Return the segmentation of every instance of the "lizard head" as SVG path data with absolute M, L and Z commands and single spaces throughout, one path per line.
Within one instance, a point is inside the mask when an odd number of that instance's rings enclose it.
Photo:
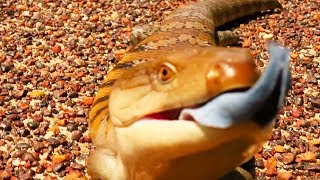
M 164 55 L 156 60 L 149 61 L 136 66 L 124 73 L 117 81 L 114 85 L 110 97 L 110 115 L 115 126 L 127 126 L 144 118 L 170 120 L 178 119 L 179 111 L 185 108 L 199 106 L 224 92 L 232 90 L 250 88 L 256 81 L 259 78 L 260 74 L 248 50 L 237 48 L 200 48 L 198 49 L 190 49 L 178 51 L 170 55 Z
M 114 85 L 110 97 L 110 117 L 116 133 L 118 153 L 124 158 L 155 162 L 175 160 L 174 168 L 185 167 L 176 160 L 191 157 L 195 164 L 197 160 L 201 163 L 210 167 L 210 163 L 219 161 L 219 167 L 214 167 L 217 175 L 231 169 L 246 161 L 253 156 L 270 136 L 272 129 L 272 121 L 279 109 L 288 90 L 290 78 L 288 67 L 287 50 L 270 45 L 271 57 L 269 66 L 261 76 L 248 50 L 240 48 L 200 48 L 177 51 L 169 55 L 164 54 L 155 60 L 139 64 L 125 72 Z

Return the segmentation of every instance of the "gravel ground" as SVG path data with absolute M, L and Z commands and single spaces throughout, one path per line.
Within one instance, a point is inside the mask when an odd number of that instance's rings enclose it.
M 92 146 L 87 130 L 86 116 L 98 87 L 110 66 L 119 60 L 130 46 L 129 37 L 132 26 L 159 21 L 174 8 L 191 1 L 183 0 L 162 1 L 116 0 L 56 0 L 0 0 L 0 170 L 0 179 L 59 179 L 66 176 L 86 179 L 85 162 Z M 319 93 L 320 81 L 320 0 L 282 0 L 284 8 L 281 12 L 266 14 L 241 21 L 233 25 L 242 36 L 240 45 L 251 49 L 256 58 L 257 64 L 263 69 L 268 57 L 264 43 L 269 39 L 277 41 L 291 48 L 292 82 L 292 90 L 283 109 L 278 117 L 272 138 L 256 157 L 256 169 L 257 179 L 320 179 L 320 97 Z

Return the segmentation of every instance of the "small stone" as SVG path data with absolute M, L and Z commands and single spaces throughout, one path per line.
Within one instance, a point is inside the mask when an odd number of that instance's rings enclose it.
M 72 91 L 76 92 L 80 91 L 81 87 L 79 83 L 73 83 L 75 84 L 71 84 L 71 87 Z
M 320 13 L 316 13 L 314 16 L 315 21 L 316 20 L 320 20 Z
M 77 125 L 74 123 L 68 123 L 67 126 L 67 130 L 71 132 L 77 129 Z
M 69 99 L 69 100 L 66 101 L 65 104 L 70 107 L 73 107 L 76 103 L 73 101 Z
M 30 17 L 31 15 L 30 11 L 24 11 L 21 13 L 23 16 Z
M 297 110 L 295 111 L 293 111 L 292 114 L 293 117 L 298 118 L 301 116 L 301 112 Z
M 56 147 L 60 145 L 59 139 L 58 141 L 56 138 L 49 138 L 47 141 L 49 142 L 51 146 Z
M 312 74 L 308 74 L 307 77 L 306 82 L 308 83 L 312 83 L 317 84 L 317 78 Z
M 1 71 L 4 72 L 9 72 L 12 68 L 12 66 L 5 64 L 1 64 Z
M 33 90 L 33 91 L 28 93 L 29 96 L 33 98 L 40 98 L 44 96 L 45 96 L 45 92 L 41 90 Z
M 50 116 L 51 118 L 52 114 L 52 111 L 51 110 L 46 108 L 46 109 L 43 110 L 43 115 L 46 116 Z
M 32 147 L 30 144 L 26 143 L 18 143 L 16 146 L 16 148 L 20 150 L 25 149 L 27 149 Z
M 16 166 L 20 166 L 21 162 L 19 159 L 15 159 L 12 161 L 12 165 L 18 167 Z
M 64 137 L 60 137 L 62 138 L 59 138 L 59 143 L 64 146 L 65 146 L 69 143 L 68 142 Z
M 50 128 L 50 132 L 51 130 L 54 134 L 58 135 L 60 132 L 59 126 L 56 124 L 55 124 Z
M 317 107 L 315 108 L 320 108 L 320 98 L 316 98 L 310 97 L 312 98 L 309 98 L 310 103 L 311 101 L 312 106 Z
M 96 30 L 98 32 L 102 32 L 104 29 L 104 25 L 99 25 Z
M 292 59 L 294 59 L 298 57 L 299 56 L 298 53 L 292 52 L 290 55 Z
M 42 63 L 38 61 L 35 62 L 35 66 L 37 69 L 41 69 L 45 67 L 46 66 Z
M 39 165 L 38 167 L 37 165 L 36 172 L 38 174 L 43 173 L 45 171 L 45 167 L 43 165 Z
M 20 119 L 19 118 L 18 114 L 10 114 L 6 115 L 6 117 L 7 119 L 12 121 L 16 120 Z
M 76 112 L 76 116 L 81 117 L 85 117 L 86 114 L 85 113 L 83 109 L 81 109 Z
M 27 91 L 25 90 L 18 90 L 20 91 L 16 91 L 12 93 L 13 98 L 17 99 L 21 99 L 23 97 L 27 95 Z
M 112 13 L 110 17 L 111 17 L 112 20 L 117 21 L 120 19 L 119 13 L 115 11 L 115 12 Z
M 12 173 L 8 171 L 4 170 L 5 171 L 2 171 L 0 175 L 1 179 L 5 180 L 10 179 L 10 178 L 12 175 Z
M 20 4 L 16 6 L 17 10 L 22 11 L 24 11 L 28 9 L 29 8 L 25 5 Z
M 303 97 L 301 96 L 295 96 L 294 99 L 294 103 L 300 106 L 304 105 L 303 104 Z
M 272 135 L 272 139 L 275 140 L 277 140 L 281 138 L 281 130 L 279 129 L 275 130 L 274 130 Z
M 65 155 L 55 154 L 52 159 L 52 162 L 56 164 L 61 163 L 68 159 L 68 156 Z
M 305 121 L 300 119 L 296 121 L 297 128 L 298 127 L 300 127 L 304 125 L 305 123 Z
M 71 166 L 71 168 L 78 170 L 84 170 L 85 168 L 86 167 L 82 165 L 77 163 L 72 163 Z
M 41 150 L 45 148 L 45 146 L 43 142 L 34 141 L 33 146 L 33 147 L 36 152 L 40 152 Z
M 278 145 L 274 147 L 274 150 L 277 152 L 282 153 L 286 151 L 284 147 L 280 145 Z
M 82 136 L 82 132 L 79 130 L 77 130 L 73 132 L 71 136 L 71 139 L 75 141 L 78 141 Z
M 31 174 L 27 172 L 25 173 L 24 173 L 20 175 L 19 174 L 19 179 L 22 180 L 32 180 L 34 175 Z
M 315 153 L 311 152 L 307 152 L 302 154 L 297 155 L 296 162 L 315 162 L 317 161 Z
M 81 18 L 82 17 L 78 14 L 71 14 L 70 19 L 73 21 L 79 21 Z
M 53 92 L 53 96 L 57 99 L 60 97 L 66 97 L 67 95 L 67 91 L 65 90 L 56 90 Z
M 274 35 L 272 34 L 266 34 L 261 37 L 265 40 L 268 39 L 268 40 L 272 38 L 273 38 Z
M 302 88 L 294 88 L 293 91 L 295 95 L 302 94 L 303 94 L 304 89 Z
M 320 139 L 313 139 L 315 140 L 310 140 L 309 143 L 315 146 L 320 145 Z
M 292 176 L 292 173 L 287 171 L 281 171 L 283 172 L 279 172 L 277 176 L 277 179 L 280 180 L 290 180 Z
M 267 170 L 266 172 L 268 176 L 273 176 L 277 174 L 277 168 L 276 170 L 277 165 L 277 161 L 275 157 L 270 157 L 272 158 L 268 158 L 266 162 L 265 160 L 264 166 L 265 166 Z
M 282 161 L 284 164 L 288 164 L 293 163 L 296 157 L 296 155 L 292 153 L 283 153 L 282 156 Z
M 20 128 L 24 126 L 23 122 L 21 121 L 15 121 L 13 122 L 14 126 L 15 126 Z
M 64 179 L 65 180 L 87 180 L 87 178 L 80 173 L 82 172 L 76 171 L 70 171 L 69 174 L 66 175 Z
M 31 122 L 28 122 L 27 125 L 29 128 L 33 130 L 37 128 L 38 126 L 39 128 L 40 123 L 35 121 Z
M 119 49 L 121 50 L 117 50 L 113 53 L 116 55 L 122 55 L 126 53 L 126 50 L 124 49 Z
M 37 115 L 33 117 L 33 119 L 34 121 L 39 123 L 43 121 L 43 116 L 39 115 Z
M 31 161 L 32 162 L 36 160 L 36 159 L 32 153 L 27 152 L 23 154 L 21 158 L 21 160 L 26 161 Z
M 83 98 L 82 99 L 82 103 L 87 106 L 93 105 L 92 104 L 94 100 L 94 97 L 85 97 Z
M 247 39 L 242 43 L 242 47 L 247 48 L 251 46 L 252 44 L 252 40 L 251 39 Z
M 30 135 L 30 131 L 27 129 L 21 129 L 20 128 L 19 133 L 22 137 L 28 137 L 26 136 Z
M 91 22 L 97 22 L 99 20 L 99 16 L 96 14 L 94 14 L 90 19 Z
M 256 158 L 255 164 L 257 167 L 263 169 L 265 167 L 264 164 L 263 158 L 258 158 L 257 160 Z
M 78 93 L 77 92 L 73 92 L 69 94 L 69 97 L 72 98 L 77 98 L 78 97 Z
M 308 52 L 310 55 L 314 56 L 318 53 L 313 49 L 309 49 Z
M 60 126 L 66 126 L 67 120 L 65 119 L 58 119 L 56 122 L 57 125 Z
M 49 173 L 53 172 L 53 165 L 49 165 L 46 167 L 46 171 Z
M 319 174 L 320 170 L 320 165 L 315 164 L 313 165 L 308 165 L 305 169 L 309 171 L 318 172 Z
M 29 104 L 25 103 L 21 102 L 23 103 L 20 103 L 20 108 L 21 110 L 25 110 L 29 108 L 30 107 Z
M 58 172 L 64 169 L 65 167 L 64 163 L 58 163 L 60 164 L 56 164 L 53 168 L 53 172 Z
M 60 53 L 61 51 L 61 47 L 58 45 L 56 45 L 52 47 L 52 51 L 55 53 Z
M 10 131 L 11 129 L 11 123 L 8 121 L 3 121 L 1 122 L 0 123 L 0 129 L 3 129 L 5 131 Z
M 23 157 L 21 156 L 27 152 L 26 150 L 20 150 L 16 152 L 12 155 L 12 158 L 18 158 Z

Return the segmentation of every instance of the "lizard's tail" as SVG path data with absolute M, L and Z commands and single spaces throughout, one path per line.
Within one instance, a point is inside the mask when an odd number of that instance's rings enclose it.
M 133 50 L 136 51 L 144 51 L 165 49 L 168 50 L 172 49 L 172 46 L 179 47 L 192 47 L 196 45 L 201 46 L 213 46 L 217 45 L 213 37 L 216 37 L 215 28 L 226 23 L 245 16 L 251 15 L 258 12 L 280 8 L 281 4 L 276 0 L 203 0 L 178 9 L 166 18 L 156 30 L 147 38 L 140 42 Z
M 211 30 L 217 27 L 226 23 L 245 16 L 251 15 L 258 12 L 280 8 L 281 4 L 276 0 L 204 0 L 196 3 L 191 4 L 182 8 L 177 9 L 174 13 L 167 17 L 163 24 L 169 25 L 169 24 L 173 25 L 172 22 L 190 23 L 190 26 L 198 26 L 197 23 L 201 23 L 206 29 Z
M 279 0 L 231 0 L 227 1 L 223 0 L 209 0 L 207 1 L 203 1 L 208 4 L 211 12 L 214 18 L 215 24 L 215 26 L 219 26 L 223 24 L 245 16 L 251 15 L 258 12 L 269 10 L 282 7 L 281 6 L 281 4 L 277 1 Z

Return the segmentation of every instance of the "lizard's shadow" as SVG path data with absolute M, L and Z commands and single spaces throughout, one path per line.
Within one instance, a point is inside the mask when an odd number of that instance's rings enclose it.
M 241 24 L 247 24 L 247 25 L 252 21 L 256 21 L 264 18 L 268 15 L 274 14 L 278 14 L 280 13 L 280 9 L 276 9 L 274 10 L 270 10 L 268 11 L 255 13 L 254 15 L 246 16 L 235 20 L 220 26 L 216 28 L 216 31 L 223 31 L 230 30 L 235 31 L 233 30 L 238 30 Z M 239 47 L 241 47 L 241 42 L 239 41 L 238 43 L 234 44 L 232 44 L 232 46 Z M 237 34 L 240 36 L 241 38 L 241 34 Z

